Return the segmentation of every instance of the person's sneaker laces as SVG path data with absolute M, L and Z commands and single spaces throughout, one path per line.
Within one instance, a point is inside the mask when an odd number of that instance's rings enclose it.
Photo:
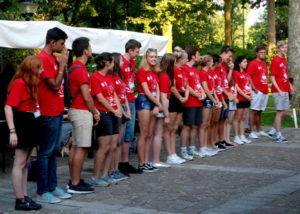
M 249 135 L 250 138 L 254 139 L 258 139 L 258 135 L 254 132 L 251 132 Z
M 65 192 L 62 188 L 56 187 L 54 191 L 51 191 L 52 194 L 57 197 L 61 199 L 68 199 L 72 197 L 72 195 Z
M 280 135 L 276 137 L 276 142 L 281 143 L 288 143 L 288 142 L 285 137 L 284 137 L 281 135 Z
M 235 136 L 234 139 L 234 143 L 241 145 L 245 144 L 244 143 L 243 140 L 242 142 L 239 136 Z
M 240 138 L 241 141 L 247 144 L 251 143 L 253 141 L 246 139 L 245 135 L 241 135 Z
M 106 187 L 110 185 L 108 182 L 104 181 L 101 177 L 97 178 L 91 177 L 90 180 L 91 184 L 95 186 L 99 186 Z
M 53 204 L 54 203 L 60 203 L 62 200 L 60 198 L 56 197 L 51 193 L 49 192 L 45 192 L 47 193 L 44 193 L 40 195 L 37 196 L 37 201 L 40 202 Z
M 93 187 L 92 186 L 88 186 L 81 182 L 80 182 L 76 185 L 69 184 L 71 185 L 69 185 L 69 189 L 67 191 L 68 193 L 77 194 L 84 194 L 93 193 L 95 191 Z

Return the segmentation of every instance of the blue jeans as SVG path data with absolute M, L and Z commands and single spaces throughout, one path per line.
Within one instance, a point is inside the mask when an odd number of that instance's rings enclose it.
M 61 137 L 62 123 L 63 117 L 61 113 L 59 116 L 42 116 L 38 119 L 40 119 L 40 128 L 39 132 L 40 136 L 40 145 L 38 154 L 37 159 L 37 194 L 42 194 L 47 192 L 52 191 L 56 188 L 57 184 L 57 178 L 56 174 L 57 164 L 57 153 L 60 149 L 61 141 L 60 143 Z
M 131 114 L 131 120 L 126 123 L 125 126 L 124 134 L 122 139 L 122 143 L 127 142 L 131 143 L 132 141 L 133 143 L 134 136 L 135 124 L 136 114 L 135 103 L 131 102 L 128 102 Z

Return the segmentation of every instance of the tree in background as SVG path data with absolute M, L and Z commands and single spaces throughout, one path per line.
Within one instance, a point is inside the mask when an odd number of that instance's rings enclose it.
M 290 0 L 289 3 L 289 29 L 288 38 L 289 36 L 288 45 L 288 70 L 291 75 L 290 75 L 293 79 L 293 86 L 296 93 L 293 95 L 292 104 L 293 107 L 298 108 L 300 107 L 300 62 L 299 64 L 300 55 L 300 9 L 299 11 L 300 5 L 300 0 Z

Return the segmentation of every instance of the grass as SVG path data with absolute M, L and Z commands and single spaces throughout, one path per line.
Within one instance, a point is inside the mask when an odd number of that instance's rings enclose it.
M 269 95 L 268 104 L 267 103 L 267 108 L 266 110 L 262 112 L 262 125 L 265 126 L 271 126 L 273 125 L 276 113 L 274 102 L 272 96 L 273 95 Z M 294 120 L 292 115 L 292 111 L 290 109 L 289 113 L 290 112 L 289 116 L 286 117 L 282 122 L 282 127 L 294 127 Z M 300 126 L 300 115 L 297 115 L 298 126 Z

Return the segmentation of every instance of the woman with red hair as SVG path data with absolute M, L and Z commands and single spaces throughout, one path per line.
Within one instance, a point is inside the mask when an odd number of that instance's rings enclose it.
M 15 158 L 12 171 L 12 182 L 16 198 L 15 207 L 16 210 L 37 210 L 41 208 L 41 205 L 34 202 L 27 194 L 27 167 L 29 163 L 32 150 L 38 143 L 37 117 L 40 115 L 37 100 L 37 96 L 39 80 L 39 76 L 42 71 L 42 60 L 35 56 L 28 56 L 22 63 L 19 70 L 12 79 L 8 88 L 8 97 L 4 108 L 7 122 L 10 132 L 10 145 L 15 148 Z

